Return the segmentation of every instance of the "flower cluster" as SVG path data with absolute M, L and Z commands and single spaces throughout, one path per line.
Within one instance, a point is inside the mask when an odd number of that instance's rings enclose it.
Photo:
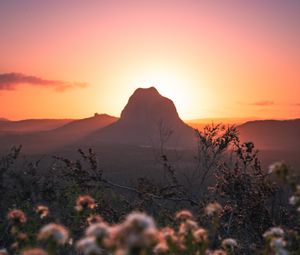
M 63 254 L 60 249 L 71 249 L 69 254 L 94 255 L 126 255 L 131 254 L 142 255 L 146 254 L 161 255 L 191 255 L 228 255 L 239 254 L 241 247 L 238 241 L 232 238 L 226 238 L 222 240 L 221 236 L 218 232 L 217 239 L 212 238 L 211 228 L 204 228 L 197 220 L 193 213 L 187 210 L 176 212 L 172 226 L 158 227 L 154 219 L 145 213 L 137 211 L 129 213 L 120 223 L 116 224 L 106 222 L 100 215 L 94 214 L 77 214 L 85 223 L 82 227 L 79 236 L 74 236 L 75 240 L 74 244 L 70 236 L 70 232 L 65 226 L 55 223 L 50 223 L 42 226 L 36 235 L 36 240 L 33 245 L 21 245 L 23 241 L 33 237 L 22 230 L 27 228 L 18 228 L 13 234 L 16 241 L 13 243 L 12 247 L 8 247 L 8 251 L 4 249 L 0 250 L 0 255 L 16 254 L 21 255 L 40 255 Z M 266 243 L 266 249 L 265 254 L 279 254 L 283 255 L 287 254 L 287 248 L 288 244 L 287 233 L 283 228 L 278 227 L 274 227 L 269 229 L 264 233 L 263 237 Z M 7 218 L 14 224 L 18 224 L 22 226 L 26 225 L 27 217 L 23 211 L 15 209 L 8 212 Z M 223 208 L 218 202 L 212 202 L 207 205 L 205 212 L 207 216 L 214 218 L 221 215 Z M 76 206 L 91 209 L 95 207 L 95 200 L 88 196 L 80 196 L 77 201 Z M 48 208 L 44 206 L 37 206 L 36 211 L 42 218 L 48 216 L 49 212 Z M 214 225 L 217 222 L 212 221 Z
M 175 218 L 177 223 L 172 227 L 168 226 L 159 228 L 153 218 L 145 213 L 136 211 L 129 214 L 118 224 L 111 224 L 105 221 L 100 215 L 94 214 L 80 214 L 79 216 L 84 219 L 87 224 L 83 237 L 75 241 L 74 247 L 78 254 L 91 255 L 99 255 L 104 254 L 115 255 L 138 254 L 136 255 L 151 254 L 161 255 L 168 254 L 195 254 L 200 255 L 209 254 L 214 255 L 221 254 L 231 254 L 237 246 L 237 242 L 233 239 L 225 239 L 221 244 L 219 250 L 209 250 L 209 235 L 206 229 L 200 226 L 191 211 L 183 210 L 176 213 Z M 11 234 L 15 236 L 16 241 L 10 249 L 10 250 L 22 255 L 38 255 L 57 254 L 58 249 L 65 247 L 73 249 L 69 230 L 62 225 L 55 223 L 50 223 L 41 227 L 36 236 L 36 240 L 35 244 L 31 249 L 29 245 L 22 246 L 20 241 L 28 239 L 27 234 L 22 232 L 19 228 Z M 76 210 L 79 211 L 87 209 L 93 209 L 96 205 L 95 200 L 89 196 L 80 196 L 76 202 Z M 14 223 L 24 226 L 28 218 L 23 211 L 14 209 L 8 212 L 8 219 Z M 216 202 L 208 205 L 207 212 L 210 215 L 216 215 L 220 213 L 223 208 Z M 34 210 L 39 214 L 41 218 L 47 217 L 49 213 L 49 209 L 45 206 L 40 205 Z M 6 250 L 1 250 L 0 255 L 8 254 Z
M 142 212 L 133 212 L 128 215 L 122 223 L 115 225 L 111 225 L 103 221 L 99 223 L 92 224 L 86 229 L 85 236 L 76 243 L 76 247 L 78 251 L 85 255 L 110 254 L 120 255 L 125 254 L 198 254 L 227 254 L 228 246 L 233 251 L 237 246 L 237 242 L 233 239 L 225 239 L 220 250 L 208 250 L 208 234 L 206 230 L 198 225 L 190 211 L 184 210 L 177 213 L 175 217 L 179 222 L 178 226 L 174 228 L 169 227 L 159 228 L 157 227 L 153 218 Z
M 93 223 L 86 229 L 85 236 L 76 243 L 77 250 L 85 254 L 103 254 L 103 250 L 108 250 L 117 254 L 130 254 L 134 250 L 144 250 L 150 247 L 152 247 L 155 242 L 157 234 L 157 230 L 153 219 L 145 214 L 141 213 L 133 212 L 126 217 L 125 221 L 118 225 L 111 225 L 103 221 L 99 222 Z

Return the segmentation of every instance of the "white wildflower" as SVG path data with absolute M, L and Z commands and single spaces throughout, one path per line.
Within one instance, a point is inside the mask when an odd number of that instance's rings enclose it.
M 10 210 L 7 215 L 7 219 L 12 222 L 17 224 L 19 223 L 23 224 L 27 222 L 27 218 L 25 213 L 21 210 L 17 209 L 12 209 L 14 210 Z
M 205 209 L 205 213 L 209 216 L 217 215 L 221 213 L 223 208 L 222 207 L 218 202 L 212 202 L 208 204 Z
M 226 238 L 228 239 L 224 239 L 222 242 L 222 247 L 224 248 L 228 248 L 233 249 L 237 247 L 238 245 L 236 240 L 231 238 Z
M 200 228 L 196 229 L 193 233 L 193 236 L 194 240 L 198 243 L 207 242 L 208 240 L 208 235 L 206 230 L 202 228 Z
M 199 228 L 198 223 L 192 220 L 188 220 L 184 222 L 183 222 L 180 224 L 178 233 L 181 235 L 189 235 L 187 234 L 194 232 L 192 231 L 196 231 Z
M 154 254 L 166 254 L 169 250 L 169 248 L 166 242 L 164 241 L 159 242 L 154 248 L 153 251 Z
M 103 254 L 103 249 L 98 246 L 96 242 L 96 238 L 94 236 L 90 236 L 82 239 L 77 242 L 76 245 L 77 250 L 81 252 L 85 255 L 99 255 Z
M 153 218 L 143 213 L 137 212 L 133 212 L 127 216 L 123 224 L 122 223 L 116 237 L 117 241 L 123 247 L 128 247 L 129 249 L 135 247 L 147 247 L 151 246 L 154 242 L 158 235 L 158 234 Z
M 47 206 L 39 205 L 36 207 L 36 212 L 39 214 L 41 219 L 42 219 L 48 216 L 49 214 L 49 208 Z
M 283 232 L 282 228 L 278 227 L 273 227 L 271 228 L 263 234 L 263 237 L 267 239 L 274 237 L 283 237 L 284 235 L 284 230 Z
M 269 170 L 268 173 L 270 174 L 278 172 L 282 169 L 286 167 L 285 163 L 283 162 L 276 162 L 274 163 L 269 166 Z
M 93 224 L 89 226 L 86 230 L 86 236 L 93 236 L 97 238 L 97 239 L 101 239 L 107 236 L 109 231 L 108 229 L 109 227 L 106 223 L 102 222 L 94 224 Z
M 298 196 L 291 196 L 289 199 L 289 204 L 294 206 L 299 203 L 300 199 Z
M 64 226 L 53 223 L 51 223 L 47 225 L 43 226 L 39 232 L 38 237 L 39 240 L 46 240 L 50 238 L 52 239 L 59 244 L 66 244 L 69 238 L 69 232 Z
M 193 219 L 193 215 L 190 211 L 186 210 L 182 210 L 178 212 L 177 212 L 175 217 L 180 220 L 182 220 Z
M 82 195 L 77 198 L 76 203 L 75 209 L 79 212 L 80 212 L 86 209 L 94 209 L 97 205 L 95 201 L 91 196 L 87 195 Z

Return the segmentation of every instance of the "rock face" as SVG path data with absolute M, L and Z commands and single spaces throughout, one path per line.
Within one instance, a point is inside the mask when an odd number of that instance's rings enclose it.
M 148 88 L 138 88 L 129 99 L 127 104 L 123 110 L 120 119 L 111 125 L 106 127 L 93 135 L 93 141 L 102 141 L 125 144 L 132 144 L 144 146 L 160 147 L 163 141 L 164 146 L 180 148 L 193 146 L 195 137 L 193 129 L 184 123 L 179 117 L 174 103 L 169 99 L 160 95 L 158 91 L 153 87 Z

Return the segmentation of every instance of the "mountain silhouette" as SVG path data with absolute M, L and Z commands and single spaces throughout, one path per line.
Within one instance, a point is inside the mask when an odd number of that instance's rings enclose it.
M 57 120 L 54 124 L 52 121 L 46 126 L 49 128 L 52 126 L 56 127 L 54 129 L 45 131 L 33 131 L 31 126 L 32 120 L 28 123 L 26 122 L 27 125 L 21 125 L 21 129 L 17 129 L 18 132 L 0 132 L 0 138 L 1 140 L 0 149 L 7 149 L 15 145 L 23 144 L 22 145 L 26 151 L 31 153 L 52 151 L 58 148 L 64 147 L 70 145 L 79 141 L 84 142 L 84 138 L 89 135 L 96 130 L 98 130 L 116 121 L 118 118 L 104 114 L 95 114 L 93 117 L 77 120 L 65 122 L 65 120 L 61 120 L 60 124 L 64 123 L 64 125 L 57 128 L 55 124 L 59 124 Z M 46 128 L 45 123 L 40 120 L 37 120 L 32 123 L 37 123 L 39 128 Z M 26 126 L 26 130 L 30 130 L 32 132 L 21 132 L 19 130 L 23 130 Z M 20 127 L 19 123 L 16 127 L 14 124 L 13 128 Z
M 87 118 L 72 121 L 63 126 L 53 130 L 49 132 L 50 135 L 58 138 L 71 140 L 72 141 L 79 139 L 80 139 L 93 132 L 113 123 L 119 119 L 117 117 L 111 116 L 107 114 L 97 114 L 97 112 L 94 116 Z
M 174 104 L 171 100 L 159 94 L 159 92 L 153 87 L 148 88 L 139 88 L 135 90 L 122 112 L 119 120 L 112 124 L 94 133 L 89 139 L 95 143 L 106 141 L 105 142 L 125 144 L 132 144 L 142 146 L 160 147 L 162 146 L 177 148 L 193 146 L 195 138 L 194 130 L 181 120 Z
M 26 133 L 42 131 L 51 130 L 62 126 L 74 120 L 70 119 L 29 119 L 14 121 L 12 121 L 4 119 L 0 119 L 0 132 L 19 133 Z
M 239 126 L 238 127 L 240 135 L 240 139 L 243 141 L 252 141 L 258 149 L 263 150 L 286 151 L 292 151 L 299 150 L 300 146 L 300 142 L 299 138 L 300 134 L 300 119 L 295 119 L 293 120 L 269 120 L 251 121 Z

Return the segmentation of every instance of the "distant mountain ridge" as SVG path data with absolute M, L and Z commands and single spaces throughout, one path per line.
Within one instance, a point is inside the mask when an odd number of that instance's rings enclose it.
M 118 118 L 104 114 L 96 114 L 92 117 L 78 120 L 71 121 L 66 124 L 54 129 L 43 131 L 29 132 L 25 133 L 19 132 L 0 132 L 0 138 L 1 142 L 0 147 L 8 149 L 14 145 L 22 144 L 26 151 L 33 152 L 45 152 L 57 149 L 63 147 L 71 145 L 78 141 L 82 141 L 84 137 L 97 130 L 116 121 Z
M 3 119 L 1 120 L 0 121 L 0 132 L 19 133 L 23 133 L 34 132 L 50 130 L 60 127 L 74 120 L 72 119 L 29 119 L 14 121 Z
M 240 137 L 242 141 L 253 141 L 257 148 L 264 150 L 289 150 L 291 151 L 300 150 L 300 119 L 295 119 L 291 120 L 267 120 L 251 121 L 237 127 L 240 133 Z
M 23 144 L 26 150 L 37 152 L 45 151 L 71 145 L 78 148 L 82 146 L 95 146 L 106 144 L 123 144 L 125 145 L 158 148 L 193 148 L 196 144 L 196 139 L 194 129 L 182 121 L 178 114 L 173 101 L 161 95 L 153 86 L 149 88 L 139 88 L 134 91 L 121 113 L 121 117 L 119 118 L 104 114 L 96 114 L 92 117 L 77 120 L 65 119 L 60 120 L 46 119 L 36 119 L 16 121 L 0 120 L 0 149 L 7 149 L 14 145 Z M 300 151 L 300 119 L 293 120 L 261 120 L 249 121 L 238 126 L 241 141 L 253 141 L 259 150 L 277 151 Z
M 109 125 L 117 121 L 118 119 L 117 117 L 111 116 L 107 114 L 97 114 L 97 112 L 94 116 L 87 118 L 72 121 L 58 128 L 51 131 L 51 135 L 67 137 L 73 138 L 72 140 L 76 139 L 80 139 L 89 134 L 95 131 L 100 129 L 105 126 Z
M 205 126 L 213 124 L 217 124 L 221 123 L 224 125 L 241 125 L 247 122 L 255 120 L 258 120 L 258 118 L 250 117 L 246 118 L 211 118 L 195 119 L 185 120 L 186 123 L 192 127 L 196 129 L 203 130 Z

